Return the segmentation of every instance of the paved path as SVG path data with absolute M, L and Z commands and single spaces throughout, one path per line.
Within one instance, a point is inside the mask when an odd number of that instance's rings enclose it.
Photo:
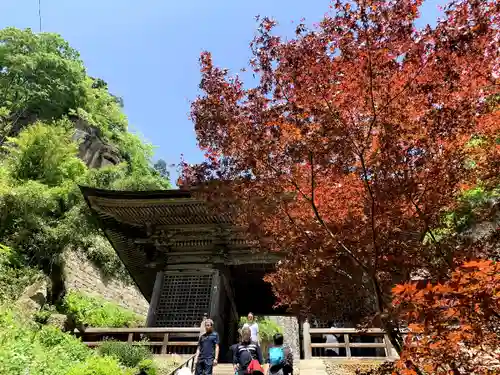
M 214 375 L 234 375 L 233 365 L 231 364 L 218 364 L 214 369 Z
M 301 375 L 327 375 L 326 368 L 324 363 L 322 359 L 309 359 L 307 360 L 300 360 L 299 368 L 300 374 Z

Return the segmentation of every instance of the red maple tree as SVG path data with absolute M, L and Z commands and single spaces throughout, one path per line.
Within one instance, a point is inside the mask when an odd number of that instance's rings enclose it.
M 500 264 L 488 260 L 466 262 L 455 270 L 447 281 L 433 285 L 429 283 L 424 287 L 419 287 L 415 284 L 409 283 L 394 287 L 394 304 L 403 318 L 409 323 L 410 332 L 406 340 L 406 347 L 401 356 L 400 367 L 406 368 L 405 363 L 409 360 L 418 365 L 428 373 L 437 375 L 444 374 L 498 374 L 500 370 Z M 410 370 L 407 374 L 416 374 Z
M 206 151 L 206 161 L 198 166 L 183 165 L 182 185 L 198 185 L 198 192 L 222 209 L 233 209 L 236 219 L 263 250 L 281 252 L 287 255 L 269 278 L 280 304 L 319 315 L 340 311 L 356 296 L 372 299 L 373 307 L 359 313 L 359 318 L 369 316 L 388 330 L 394 347 L 400 352 L 402 343 L 392 305 L 391 289 L 395 284 L 408 281 L 414 273 L 423 270 L 433 279 L 448 276 L 463 260 L 479 256 L 477 247 L 456 245 L 451 241 L 439 241 L 433 232 L 445 211 L 453 208 L 461 191 L 468 186 L 496 186 L 500 175 L 499 130 L 499 110 L 489 102 L 499 93 L 500 53 L 498 48 L 499 38 L 500 4 L 496 1 L 480 0 L 452 1 L 445 10 L 445 18 L 434 26 L 418 30 L 414 27 L 422 0 L 339 0 L 332 3 L 330 11 L 313 31 L 299 24 L 294 39 L 284 40 L 272 33 L 276 22 L 268 18 L 259 19 L 258 33 L 250 46 L 254 56 L 249 65 L 259 80 L 253 88 L 245 88 L 241 79 L 214 65 L 210 53 L 201 54 L 202 94 L 193 103 L 191 113 L 200 147 Z M 472 139 L 481 139 L 479 150 L 468 146 Z

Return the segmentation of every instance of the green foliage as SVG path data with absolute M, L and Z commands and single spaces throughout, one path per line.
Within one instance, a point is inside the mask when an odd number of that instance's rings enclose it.
M 63 332 L 58 328 L 51 326 L 43 326 L 37 333 L 37 339 L 40 344 L 47 349 L 59 347 L 72 359 L 78 361 L 84 361 L 89 355 L 89 351 L 87 346 L 83 344 L 80 340 L 73 336 Z
M 148 375 L 157 375 L 158 371 L 157 367 L 154 362 L 153 360 L 148 358 L 141 361 L 137 366 L 138 370 L 142 371 Z
M 84 233 L 79 231 L 81 217 L 75 217 L 74 207 L 85 204 L 76 185 L 86 173 L 86 167 L 77 156 L 77 149 L 66 129 L 67 122 L 63 121 L 48 125 L 38 123 L 23 131 L 5 147 L 5 157 L 0 163 L 1 176 L 0 187 L 0 237 L 9 245 L 22 255 L 26 262 L 37 266 L 50 275 L 54 263 L 60 263 L 61 255 L 66 249 L 85 245 Z
M 40 277 L 40 273 L 36 270 L 30 267 L 26 267 L 17 253 L 12 251 L 9 247 L 0 244 L 0 304 L 18 298 L 25 288 L 32 284 Z
M 152 354 L 146 345 L 133 345 L 125 342 L 121 342 L 110 340 L 108 340 L 99 347 L 99 354 L 106 356 L 111 356 L 117 358 L 122 365 L 128 367 L 135 367 L 140 365 L 149 368 L 154 367 L 152 362 L 145 362 L 152 358 Z
M 59 186 L 63 187 L 69 182 L 71 186 L 86 172 L 86 166 L 78 157 L 78 145 L 71 140 L 72 135 L 71 124 L 67 121 L 59 121 L 49 125 L 45 125 L 39 122 L 26 129 L 18 137 L 8 139 L 12 143 L 6 147 L 7 155 L 6 165 L 10 172 L 12 178 L 19 181 L 25 181 L 34 180 L 50 187 Z
M 84 120 L 90 125 L 100 130 L 104 139 L 109 140 L 113 139 L 116 133 L 126 132 L 128 126 L 126 117 L 123 112 L 121 107 L 114 96 L 109 93 L 107 89 L 107 85 L 96 85 L 97 81 L 87 76 L 84 84 L 86 101 L 84 106 L 70 113 Z
M 478 215 L 489 202 L 500 199 L 500 187 L 493 189 L 487 189 L 481 185 L 473 187 L 463 190 L 459 196 L 455 210 L 445 213 L 442 218 L 440 227 L 433 229 L 432 233 L 438 242 L 447 237 L 457 233 L 461 233 L 470 228 L 478 219 Z M 425 242 L 433 241 L 428 233 L 424 239 Z
M 80 324 L 86 324 L 92 327 L 135 327 L 142 323 L 142 318 L 136 314 L 115 304 L 98 297 L 86 295 L 80 292 L 70 291 L 65 297 L 63 307 L 64 312 L 70 315 Z
M 0 374 L 22 375 L 27 373 L 38 375 L 64 375 L 73 364 L 84 361 L 90 356 L 91 352 L 81 341 L 52 327 L 46 327 L 38 328 L 28 322 L 24 321 L 22 317 L 12 311 L 1 309 L 0 314 L 0 342 L 2 343 L 0 351 Z
M 19 375 L 31 374 L 38 375 L 136 375 L 142 367 L 150 375 L 156 374 L 156 365 L 150 360 L 151 354 L 144 354 L 140 359 L 139 351 L 121 351 L 122 355 L 129 353 L 134 360 L 128 360 L 127 364 L 136 363 L 130 367 L 120 362 L 120 357 L 100 356 L 98 352 L 91 350 L 77 338 L 52 326 L 40 326 L 28 320 L 22 315 L 10 309 L 0 306 L 0 374 Z
M 40 119 L 46 119 L 59 118 L 74 108 L 78 108 L 84 104 L 86 99 L 84 82 L 85 78 L 85 69 L 77 51 L 71 48 L 67 42 L 57 34 L 47 33 L 34 34 L 31 30 L 21 30 L 14 28 L 7 28 L 0 31 L 0 90 L 2 98 L 0 102 L 8 111 L 18 119 L 26 115 L 34 115 Z
M 115 358 L 111 357 L 107 357 L 91 356 L 86 362 L 78 364 L 70 369 L 67 375 L 121 375 L 132 375 L 136 373 L 131 369 L 123 369 Z
M 259 336 L 261 340 L 270 343 L 273 341 L 273 335 L 277 333 L 283 333 L 282 327 L 278 325 L 275 321 L 268 319 L 264 317 L 255 317 L 253 318 L 257 321 L 259 328 Z M 241 317 L 239 325 L 240 329 L 248 321 L 247 317 Z
M 272 342 L 274 334 L 279 333 L 283 333 L 283 329 L 275 322 L 271 320 L 267 319 L 262 319 L 258 321 L 259 327 L 259 334 L 262 340 L 268 342 Z
M 48 321 L 52 314 L 56 312 L 55 306 L 46 304 L 38 311 L 34 313 L 33 319 L 35 322 L 43 325 L 47 324 Z
M 89 242 L 88 246 L 85 250 L 85 256 L 100 270 L 103 276 L 108 277 L 112 277 L 127 284 L 131 284 L 132 282 L 130 275 L 117 255 L 108 240 L 103 235 L 98 234 L 88 236 Z
M 0 237 L 7 246 L 0 246 L 0 302 L 9 301 L 17 297 L 24 288 L 41 276 L 40 269 L 51 277 L 53 287 L 64 282 L 62 270 L 64 252 L 78 250 L 99 266 L 105 274 L 129 280 L 122 264 L 92 218 L 78 188 L 78 184 L 103 188 L 128 190 L 169 188 L 167 170 L 154 168 L 151 162 L 153 147 L 138 136 L 128 132 L 128 123 L 122 109 L 124 101 L 109 93 L 106 82 L 88 76 L 77 52 L 60 35 L 7 28 L 0 31 L 0 187 Z M 54 328 L 20 320 L 13 312 L 0 310 L 0 373 L 50 375 L 69 374 L 129 374 L 138 370 L 123 367 L 112 357 L 98 357 L 78 340 Z M 61 306 L 83 323 L 95 326 L 132 326 L 140 323 L 140 318 L 131 312 L 96 298 L 70 293 Z M 101 139 L 117 148 L 123 160 L 122 164 L 92 171 L 78 158 L 79 146 L 74 140 L 75 121 L 94 128 Z M 53 310 L 45 309 L 35 315 L 36 322 L 45 324 Z M 144 368 L 149 367 L 154 374 L 154 365 L 143 362 Z
M 52 275 L 62 262 L 61 254 L 66 250 L 79 249 L 107 275 L 131 281 L 123 266 L 92 218 L 78 188 L 78 184 L 118 190 L 147 190 L 170 188 L 166 168 L 154 168 L 151 162 L 154 147 L 128 131 L 128 123 L 122 109 L 123 101 L 110 93 L 105 81 L 87 76 L 77 51 L 71 48 L 59 35 L 7 28 L 0 31 L 0 145 L 4 145 L 0 159 L 0 237 L 4 243 L 16 249 L 26 261 Z M 74 142 L 74 124 L 76 120 L 96 129 L 100 138 L 116 147 L 124 162 L 117 166 L 109 166 L 100 170 L 89 170 L 78 157 L 78 144 Z

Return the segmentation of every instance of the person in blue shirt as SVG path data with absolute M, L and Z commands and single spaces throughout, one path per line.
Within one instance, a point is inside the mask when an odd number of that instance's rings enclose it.
M 195 375 L 212 375 L 213 371 L 213 367 L 217 365 L 219 353 L 219 336 L 213 329 L 213 321 L 210 319 L 205 319 L 205 332 L 200 336 L 195 357 L 196 359 L 196 364 Z

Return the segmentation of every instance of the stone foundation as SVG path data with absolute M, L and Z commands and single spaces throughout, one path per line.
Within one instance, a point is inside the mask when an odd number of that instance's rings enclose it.
M 128 285 L 119 281 L 111 279 L 103 278 L 98 268 L 85 258 L 85 256 L 74 252 L 69 252 L 65 254 L 66 265 L 65 270 L 67 290 L 76 290 L 88 294 L 102 297 L 106 300 L 120 305 L 146 318 L 148 310 L 148 303 L 139 291 L 135 285 Z

